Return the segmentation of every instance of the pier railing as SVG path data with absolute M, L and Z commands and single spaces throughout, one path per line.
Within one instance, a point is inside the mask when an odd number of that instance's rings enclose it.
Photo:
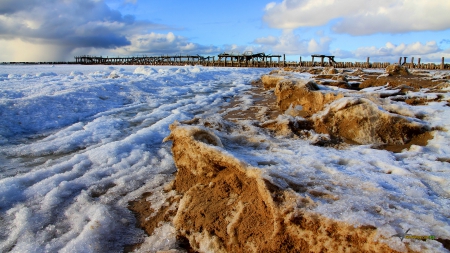
M 257 67 L 261 68 L 268 67 L 328 67 L 332 66 L 336 68 L 385 68 L 394 63 L 388 62 L 370 62 L 369 56 L 365 62 L 343 62 L 335 61 L 333 56 L 313 55 L 312 61 L 303 61 L 301 56 L 298 61 L 286 61 L 285 55 L 265 55 L 264 53 L 252 54 L 247 52 L 243 54 L 220 54 L 217 56 L 182 55 L 145 56 L 115 57 L 92 56 L 88 55 L 74 57 L 76 61 L 68 62 L 4 62 L 0 64 L 61 64 L 112 65 L 170 65 L 174 66 L 197 65 L 216 67 Z M 410 62 L 406 62 L 408 57 L 399 57 L 398 64 L 406 66 L 411 69 L 444 70 L 450 70 L 450 64 L 444 62 L 443 56 L 440 64 L 436 63 L 422 63 L 419 57 L 416 63 L 412 56 Z M 327 57 L 333 57 L 327 62 L 323 59 Z M 317 57 L 321 57 L 321 61 L 313 61 Z

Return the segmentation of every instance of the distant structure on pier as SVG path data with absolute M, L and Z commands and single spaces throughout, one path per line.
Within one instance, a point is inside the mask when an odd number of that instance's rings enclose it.
M 335 62 L 335 56 L 327 55 L 311 55 L 312 61 L 303 61 L 301 56 L 298 61 L 292 61 L 286 62 L 285 55 L 273 55 L 262 53 L 254 53 L 251 51 L 247 51 L 241 54 L 239 53 L 223 53 L 216 56 L 185 55 L 145 56 L 120 57 L 84 56 L 77 56 L 74 63 L 79 64 L 92 64 L 115 65 L 173 65 L 177 66 L 192 65 L 214 66 L 221 67 L 314 67 L 318 66 L 323 67 L 350 68 L 385 68 L 393 63 L 385 62 L 371 62 L 368 56 L 366 62 Z M 417 63 L 414 63 L 414 57 L 411 57 L 411 63 L 406 62 L 406 57 L 400 57 L 398 64 L 407 66 L 412 69 L 414 68 L 427 69 L 450 69 L 450 64 L 444 64 L 444 57 L 442 57 L 441 64 L 429 63 L 422 63 L 419 57 Z M 320 58 L 320 62 L 315 62 L 315 58 Z M 324 61 L 326 57 L 329 61 Z
M 273 55 L 262 53 L 254 53 L 251 51 L 247 51 L 241 54 L 233 52 L 229 53 L 222 53 L 216 56 L 183 55 L 142 56 L 114 57 L 91 56 L 87 55 L 74 57 L 76 62 L 6 62 L 0 63 L 1 65 L 12 64 L 66 64 L 107 65 L 172 65 L 177 66 L 194 65 L 198 65 L 216 67 L 275 67 L 324 67 L 347 68 L 385 68 L 393 63 L 387 62 L 370 62 L 370 57 L 364 62 L 336 62 L 335 56 L 329 55 L 315 54 L 311 55 L 311 61 L 302 61 L 301 55 L 298 61 L 286 61 L 285 54 L 281 55 Z M 445 60 L 443 56 L 440 63 L 425 63 L 421 62 L 421 58 L 417 58 L 417 63 L 414 62 L 414 57 L 410 57 L 410 62 L 406 62 L 408 57 L 403 56 L 399 58 L 398 64 L 406 66 L 411 69 L 427 69 L 432 70 L 436 69 L 445 70 L 450 70 L 450 64 L 445 64 Z M 314 59 L 320 59 L 317 63 Z
M 216 61 L 216 56 L 185 55 L 177 55 L 171 56 L 167 55 L 159 56 L 143 56 L 121 57 L 114 57 L 90 56 L 88 55 L 75 57 L 75 63 L 80 64 L 93 64 L 116 65 L 176 65 L 180 66 L 187 65 L 193 65 L 197 64 L 207 66 L 225 66 L 248 67 L 272 67 L 281 66 L 280 63 L 281 55 L 268 55 L 264 53 L 254 53 L 250 51 L 247 51 L 242 54 L 236 53 L 223 53 L 218 55 Z M 285 63 L 285 56 L 283 56 L 283 60 Z

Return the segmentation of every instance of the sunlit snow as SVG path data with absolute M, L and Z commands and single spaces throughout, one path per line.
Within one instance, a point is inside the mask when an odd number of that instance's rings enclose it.
M 33 65 L 29 66 L 3 66 L 0 70 L 0 223 L 0 251 L 27 252 L 119 252 L 126 245 L 145 240 L 143 250 L 167 249 L 174 244 L 175 230 L 168 224 L 163 224 L 148 238 L 143 231 L 135 227 L 135 218 L 127 208 L 128 202 L 169 182 L 176 170 L 170 150 L 171 143 L 161 143 L 169 133 L 168 126 L 175 121 L 189 120 L 195 116 L 213 123 L 229 124 L 217 115 L 221 106 L 233 97 L 251 88 L 250 82 L 269 72 L 269 69 L 230 68 L 118 66 Z M 266 177 L 281 187 L 289 182 L 299 185 L 308 185 L 313 190 L 326 193 L 333 201 L 304 193 L 303 197 L 312 198 L 316 204 L 314 211 L 334 219 L 357 225 L 373 225 L 386 237 L 411 229 L 414 233 L 449 238 L 450 178 L 450 136 L 448 132 L 450 124 L 450 109 L 445 102 L 433 102 L 425 106 L 411 106 L 395 103 L 385 105 L 386 109 L 408 115 L 426 115 L 424 122 L 441 130 L 433 132 L 434 138 L 424 147 L 414 145 L 408 150 L 395 154 L 389 151 L 372 149 L 368 144 L 339 149 L 309 145 L 320 135 L 314 135 L 309 139 L 284 139 L 264 135 L 249 122 L 242 121 L 248 130 L 241 133 L 237 130 L 231 134 L 215 132 L 224 141 L 228 152 L 247 163 L 264 171 Z M 240 134 L 254 135 L 262 140 L 258 145 L 240 145 L 227 143 L 227 138 L 238 139 Z M 399 238 L 391 238 L 389 242 L 394 249 L 404 249 Z M 253 103 L 249 95 L 240 98 L 243 108 Z M 365 89 L 373 93 L 390 92 L 383 87 Z M 418 240 L 412 245 L 422 251 L 421 245 L 438 242 L 423 242 Z
M 250 88 L 249 82 L 268 71 L 263 69 L 183 67 L 91 66 L 53 66 L 34 65 L 30 66 L 3 66 L 0 70 L 0 188 L 0 251 L 27 252 L 99 252 L 120 251 L 124 245 L 135 243 L 143 237 L 143 231 L 135 227 L 134 217 L 126 207 L 129 201 L 170 180 L 176 168 L 171 155 L 169 143 L 162 144 L 163 138 L 169 134 L 168 126 L 176 120 L 185 120 L 197 115 L 215 113 L 226 99 Z

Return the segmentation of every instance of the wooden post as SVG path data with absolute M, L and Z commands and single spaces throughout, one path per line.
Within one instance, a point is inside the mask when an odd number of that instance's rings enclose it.
M 421 68 L 421 58 L 418 58 L 418 62 L 417 67 L 420 68 Z
M 302 64 L 302 57 L 300 55 L 299 60 L 299 65 L 301 68 Z
M 285 54 L 283 54 L 283 66 L 284 68 L 286 63 L 285 58 Z
M 398 64 L 401 65 L 402 56 L 401 58 L 400 56 Z
M 411 61 L 410 68 L 413 69 L 414 67 L 414 57 L 411 57 Z
M 325 66 L 324 65 L 324 58 L 322 55 L 321 60 L 321 67 Z
M 370 68 L 370 57 L 367 57 L 367 68 Z
M 444 57 L 442 57 L 440 69 L 443 70 L 444 70 L 445 65 L 444 64 Z
M 403 63 L 402 65 L 406 64 L 406 61 L 407 57 L 402 57 L 404 58 Z

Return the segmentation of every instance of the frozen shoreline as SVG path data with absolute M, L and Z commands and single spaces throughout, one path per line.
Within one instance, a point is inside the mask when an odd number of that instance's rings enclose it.
M 169 144 L 161 144 L 163 138 L 169 134 L 168 126 L 175 120 L 185 120 L 200 114 L 214 113 L 226 97 L 232 97 L 249 88 L 248 83 L 267 71 L 263 69 L 180 67 L 109 66 L 6 66 L 0 70 L 0 146 L 0 222 L 3 229 L 0 233 L 0 251 L 25 252 L 29 251 L 40 252 L 49 251 L 72 252 L 110 252 L 121 251 L 125 245 L 136 243 L 144 238 L 143 231 L 134 227 L 135 219 L 127 208 L 128 202 L 166 182 L 171 178 L 175 168 Z
M 448 127 L 448 106 L 443 102 L 431 102 L 426 105 L 411 106 L 400 102 L 392 102 L 392 107 L 398 111 L 427 115 L 426 122 L 432 127 L 441 127 L 425 147 L 413 146 L 406 151 L 396 154 L 383 150 L 376 150 L 367 145 L 351 146 L 341 149 L 311 145 L 325 136 L 316 133 L 305 139 L 289 139 L 271 134 L 255 126 L 252 120 L 242 121 L 235 125 L 228 123 L 221 117 L 234 110 L 252 109 L 266 121 L 263 107 L 256 108 L 257 99 L 249 93 L 250 83 L 270 71 L 265 69 L 181 67 L 91 66 L 34 66 L 30 68 L 21 66 L 2 69 L 0 85 L 0 109 L 2 114 L 0 147 L 1 171 L 0 187 L 1 209 L 1 226 L 7 228 L 0 235 L 0 249 L 16 252 L 31 250 L 38 251 L 121 251 L 125 245 L 145 241 L 140 251 L 156 251 L 177 247 L 176 230 L 169 222 L 161 223 L 152 236 L 145 236 L 143 231 L 134 227 L 135 219 L 127 208 L 128 202 L 137 199 L 148 191 L 153 194 L 148 198 L 154 211 L 166 207 L 172 211 L 177 206 L 164 202 L 167 197 L 176 198 L 177 194 L 170 191 L 163 193 L 176 170 L 170 150 L 170 143 L 161 144 L 162 139 L 170 134 L 168 126 L 175 121 L 185 121 L 197 116 L 221 139 L 228 153 L 263 172 L 264 178 L 281 187 L 295 184 L 296 194 L 315 203 L 309 207 L 331 219 L 343 221 L 356 225 L 369 225 L 379 228 L 380 234 L 393 235 L 411 228 L 414 235 L 432 234 L 444 238 L 450 238 L 449 218 L 445 211 L 449 206 L 449 166 L 445 159 L 450 158 Z M 439 249 L 438 242 L 407 240 L 412 249 Z M 393 92 L 386 87 L 368 88 L 367 93 L 381 94 Z M 397 238 L 389 238 L 386 242 L 401 251 L 404 244 Z M 220 106 L 235 100 L 241 101 L 235 107 L 221 111 Z M 409 93 L 432 98 L 436 95 L 423 91 Z M 310 78 L 311 74 L 293 73 L 295 77 Z M 293 118 L 284 114 L 278 121 L 283 122 Z M 449 100 L 448 91 L 445 91 L 443 100 Z
M 173 126 L 170 140 L 174 141 L 173 151 L 178 169 L 178 173 L 173 186 L 166 187 L 164 192 L 172 199 L 166 207 L 177 213 L 166 213 L 160 227 L 152 227 L 153 235 L 149 237 L 142 247 L 143 251 L 152 249 L 156 238 L 165 232 L 176 231 L 188 239 L 194 249 L 203 252 L 239 251 L 250 245 L 257 251 L 280 247 L 305 248 L 318 253 L 325 247 L 334 251 L 350 248 L 363 251 L 367 250 L 401 252 L 447 252 L 440 242 L 448 244 L 449 228 L 449 218 L 446 211 L 449 204 L 447 183 L 448 164 L 443 157 L 448 155 L 448 135 L 446 118 L 439 122 L 436 117 L 448 110 L 446 105 L 447 95 L 443 98 L 443 102 L 433 102 L 433 93 L 429 93 L 430 102 L 422 106 L 413 106 L 393 100 L 383 104 L 379 108 L 395 108 L 397 112 L 410 115 L 422 115 L 424 109 L 432 106 L 423 120 L 434 127 L 440 126 L 439 130 L 432 130 L 432 138 L 425 147 L 413 144 L 396 153 L 374 148 L 370 145 L 355 145 L 343 143 L 326 143 L 327 136 L 296 128 L 294 122 L 304 119 L 288 115 L 271 114 L 271 106 L 258 101 L 264 96 L 267 102 L 274 94 L 256 87 L 235 98 L 218 115 L 188 121 Z M 273 220 L 286 220 L 276 226 L 282 230 L 262 235 L 245 224 L 247 220 Z M 350 91 L 350 96 L 374 96 L 373 101 L 382 94 L 397 96 L 398 90 L 386 86 L 354 92 Z M 247 194 L 253 197 L 254 201 L 261 200 L 278 211 L 268 216 L 250 210 L 254 204 L 248 204 Z M 408 234 L 419 235 L 431 235 L 440 240 L 417 241 L 412 238 L 404 241 L 397 237 L 409 229 Z M 258 182 L 260 190 L 244 188 L 238 185 L 250 185 L 253 177 L 270 182 L 270 186 Z M 310 78 L 309 74 L 295 73 L 278 73 L 287 78 Z M 153 202 L 162 202 L 155 196 L 139 200 L 153 208 Z M 407 94 L 411 97 L 425 96 L 427 89 Z M 298 233 L 309 239 L 297 242 L 295 238 Z M 262 173 L 261 178 L 253 176 L 253 168 Z M 291 224 L 289 217 L 305 217 Z M 288 232 L 296 229 L 304 227 L 289 238 Z M 306 224 L 316 224 L 318 231 L 312 233 L 313 228 Z M 321 217 L 318 224 L 309 214 Z M 266 197 L 261 193 L 268 190 L 272 196 Z M 247 233 L 256 235 L 246 239 L 242 236 Z M 171 248 L 177 248 L 177 241 L 173 239 Z M 355 239 L 346 241 L 339 241 L 346 236 Z M 279 240 L 289 240 L 278 246 Z M 223 187 L 231 190 L 220 193 Z M 277 219 L 277 212 L 285 214 Z M 221 206 L 222 201 L 232 206 Z M 263 241 L 274 241 L 271 246 Z M 246 207 L 242 211 L 239 202 Z M 215 213 L 215 209 L 227 211 Z M 216 195 L 222 197 L 213 201 Z M 264 210 L 262 206 L 255 210 Z M 231 222 L 237 219 L 238 223 Z

